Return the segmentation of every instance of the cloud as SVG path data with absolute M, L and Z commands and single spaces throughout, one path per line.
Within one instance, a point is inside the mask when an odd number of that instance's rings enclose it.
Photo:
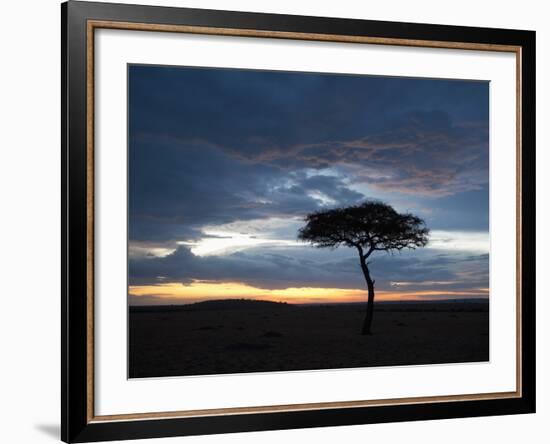
M 236 70 L 131 66 L 129 89 L 129 198 L 130 282 L 135 285 L 153 285 L 163 282 L 191 283 L 195 280 L 241 282 L 261 288 L 316 287 L 363 288 L 364 283 L 353 251 L 343 249 L 331 252 L 296 245 L 296 233 L 305 214 L 322 208 L 352 205 L 368 197 L 382 198 L 401 210 L 420 214 L 434 233 L 432 248 L 403 255 L 376 257 L 372 265 L 380 290 L 391 290 L 390 282 L 408 282 L 411 289 L 427 287 L 421 282 L 457 282 L 455 287 L 488 285 L 488 258 L 469 255 L 482 253 L 471 244 L 484 242 L 469 236 L 465 229 L 485 230 L 488 223 L 488 84 L 483 82 L 309 74 Z M 454 284 L 440 284 L 451 290 Z
M 203 236 L 202 229 L 205 225 L 218 225 L 255 219 L 285 217 L 299 217 L 330 204 L 349 205 L 357 202 L 364 197 L 360 192 L 352 190 L 343 178 L 318 175 L 310 177 L 302 171 L 282 171 L 274 166 L 254 164 L 243 162 L 216 148 L 201 144 L 180 144 L 164 139 L 137 138 L 131 145 L 129 210 L 130 220 L 130 236 L 131 240 L 164 242 L 168 241 L 195 240 Z
M 195 281 L 220 282 L 237 282 L 263 289 L 282 289 L 292 287 L 302 287 L 364 289 L 364 280 L 354 251 L 349 249 L 321 250 L 305 246 L 292 248 L 286 247 L 253 248 L 222 256 L 197 256 L 186 246 L 179 246 L 176 251 L 164 257 L 143 257 L 130 259 L 130 285 L 151 285 L 175 282 L 190 284 Z M 441 252 L 426 249 L 394 255 L 379 253 L 372 257 L 370 268 L 380 290 L 395 290 L 394 282 L 407 282 L 407 291 L 426 290 L 426 282 L 432 282 L 431 289 L 445 291 L 488 287 L 489 260 L 487 254 L 474 254 L 463 252 Z
M 446 196 L 473 190 L 479 190 L 488 185 L 488 130 L 485 124 L 473 125 L 469 124 L 453 125 L 448 114 L 442 111 L 413 112 L 398 119 L 383 131 L 367 135 L 359 139 L 343 141 L 327 141 L 320 143 L 295 146 L 286 151 L 272 152 L 267 156 L 263 151 L 257 154 L 257 161 L 268 162 L 287 168 L 339 168 L 353 179 L 355 184 L 362 183 L 386 191 L 435 197 Z
M 488 232 L 455 231 L 431 230 L 428 248 L 451 251 L 464 251 L 488 253 L 490 245 L 489 244 L 490 238 Z
M 488 121 L 488 82 L 369 76 L 182 67 L 142 66 L 130 66 L 130 133 L 170 136 L 179 140 L 202 140 L 232 150 L 243 158 L 277 151 L 282 152 L 294 146 L 334 140 L 356 140 L 374 131 L 379 132 L 397 118 L 415 111 L 445 110 L 453 121 Z
M 159 283 L 158 276 L 162 276 L 164 281 L 190 283 L 194 280 L 240 282 L 263 288 L 278 288 L 310 286 L 325 286 L 334 281 L 335 276 L 331 273 L 321 273 L 323 262 L 315 263 L 310 259 L 296 254 L 295 250 L 289 251 L 272 247 L 263 251 L 256 249 L 249 250 L 245 252 L 238 252 L 223 256 L 195 256 L 187 246 L 179 246 L 174 253 L 164 257 L 157 257 L 137 258 L 130 261 L 130 284 L 138 285 Z M 346 287 L 352 288 L 362 284 L 354 268 L 343 274 L 348 277 L 340 277 L 345 280 L 351 279 L 351 282 L 347 282 Z
M 238 164 L 240 172 L 257 170 L 267 180 L 282 181 L 286 172 L 276 173 L 270 166 L 290 172 L 307 168 L 312 169 L 340 168 L 355 183 L 365 183 L 381 190 L 432 196 L 445 196 L 482 188 L 488 181 L 488 84 L 483 82 L 418 79 L 238 70 L 133 66 L 130 70 L 130 137 L 132 144 L 148 140 L 149 155 L 132 145 L 131 167 L 145 156 L 149 167 L 171 168 L 182 164 L 162 165 L 168 153 L 157 145 L 176 145 L 187 163 L 196 161 L 192 146 L 213 153 L 206 161 L 219 180 Z M 256 185 L 249 183 L 245 174 L 243 186 Z M 287 189 L 287 199 L 291 199 L 293 190 Z M 220 193 L 227 184 L 220 182 Z M 226 153 L 224 159 L 217 151 Z

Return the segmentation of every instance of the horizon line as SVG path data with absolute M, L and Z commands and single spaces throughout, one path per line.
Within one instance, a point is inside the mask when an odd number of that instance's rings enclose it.
M 173 303 L 146 303 L 138 304 L 127 302 L 129 307 L 181 306 L 186 306 L 198 304 L 206 302 L 235 301 L 243 301 L 265 303 L 263 302 L 278 304 L 302 306 L 301 305 L 353 305 L 366 304 L 367 301 L 349 301 L 301 302 L 295 303 L 291 302 L 276 300 L 259 299 L 249 298 L 224 298 L 222 299 L 207 299 L 199 301 L 184 303 L 177 302 Z M 469 303 L 483 301 L 489 301 L 489 296 L 478 296 L 480 297 L 466 298 L 457 298 L 427 299 L 413 299 L 391 300 L 384 300 L 374 301 L 375 304 L 386 303 L 386 304 L 407 303 L 426 303 L 449 302 L 462 302 Z

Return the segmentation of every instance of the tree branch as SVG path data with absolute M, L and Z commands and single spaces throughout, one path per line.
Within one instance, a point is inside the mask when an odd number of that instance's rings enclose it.
M 364 255 L 364 259 L 367 259 L 372 253 L 372 252 L 376 250 L 376 248 L 372 245 L 371 245 L 368 251 Z

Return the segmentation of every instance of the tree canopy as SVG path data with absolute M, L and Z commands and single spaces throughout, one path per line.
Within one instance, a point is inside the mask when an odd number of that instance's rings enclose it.
M 367 200 L 361 204 L 344 208 L 339 208 L 320 211 L 307 215 L 305 219 L 306 225 L 299 230 L 298 236 L 300 240 L 307 241 L 317 247 L 324 247 L 335 248 L 342 245 L 357 248 L 364 259 L 375 251 L 388 251 L 417 248 L 425 246 L 428 241 L 429 230 L 422 219 L 410 213 L 399 213 L 389 205 L 375 200 Z

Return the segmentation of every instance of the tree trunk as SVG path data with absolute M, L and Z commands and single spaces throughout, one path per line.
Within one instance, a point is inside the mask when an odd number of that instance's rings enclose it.
M 365 258 L 361 257 L 361 266 L 367 285 L 368 293 L 368 297 L 366 315 L 364 320 L 361 335 L 372 335 L 371 329 L 373 314 L 375 293 L 374 288 L 374 282 L 371 278 L 367 263 Z

